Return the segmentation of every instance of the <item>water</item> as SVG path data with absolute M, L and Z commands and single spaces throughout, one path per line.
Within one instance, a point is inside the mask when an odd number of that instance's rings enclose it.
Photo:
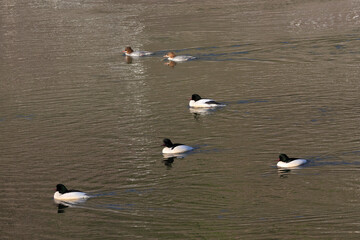
M 304 239 L 359 239 L 359 183 L 358 172 L 360 168 L 359 125 L 360 108 L 359 91 L 360 2 L 353 1 L 226 1 L 221 4 L 217 1 L 72 1 L 4 1 L 0 5 L 1 18 L 0 31 L 0 130 L 0 178 L 1 182 L 0 209 L 0 230 L 2 239 Z M 59 208 L 52 198 L 57 183 L 88 192 L 93 197 L 82 203 Z M 164 163 L 160 145 L 164 137 L 196 147 L 195 152 Z M 226 107 L 214 111 L 194 113 L 186 106 L 192 93 L 227 103 Z M 275 167 L 279 152 L 311 160 L 305 168 L 281 172 Z M 161 57 L 169 50 L 198 57 L 194 61 L 167 66 Z M 121 52 L 128 44 L 137 50 L 155 51 L 152 57 L 126 59 Z

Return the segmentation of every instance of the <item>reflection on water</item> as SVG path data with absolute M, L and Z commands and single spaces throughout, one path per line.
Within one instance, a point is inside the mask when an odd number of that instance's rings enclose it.
M 184 158 L 190 154 L 189 152 L 184 152 L 186 153 L 163 153 L 163 155 L 164 159 L 176 157 L 174 158 Z
M 125 60 L 127 64 L 132 64 L 133 60 L 133 58 L 129 56 L 125 56 Z
M 163 161 L 164 165 L 168 167 L 168 169 L 171 169 L 172 168 L 172 164 L 173 164 L 175 159 L 177 158 L 175 157 L 170 157 L 163 159 Z
M 206 108 L 191 108 L 190 106 L 189 111 L 192 115 L 193 113 L 194 119 L 198 119 L 202 116 L 204 116 L 215 113 L 220 107 Z
M 71 207 L 81 207 L 81 204 L 85 203 L 88 200 L 86 199 L 81 199 L 66 201 L 62 201 L 55 199 L 54 198 L 54 203 L 57 204 L 58 209 L 58 213 L 64 213 L 66 208 Z
M 0 177 L 2 184 L 0 223 L 1 236 L 5 239 L 98 239 L 100 235 L 105 239 L 232 239 L 236 238 L 253 239 L 321 238 L 358 239 L 359 199 L 359 105 L 359 47 L 360 2 L 351 0 L 331 1 L 226 1 L 221 4 L 217 1 L 154 1 L 152 5 L 147 1 L 18 1 L 2 0 L 0 4 L 1 21 L 0 28 L 0 142 L 1 146 Z M 58 210 L 67 214 L 57 215 L 52 204 L 52 186 L 58 182 L 66 182 L 80 189 L 98 193 L 89 201 L 78 203 L 58 202 Z M 174 136 L 197 148 L 194 154 L 162 157 L 158 142 L 165 136 Z M 194 91 L 226 101 L 226 107 L 214 109 L 188 109 L 188 98 Z M 279 170 L 273 160 L 281 151 L 311 159 L 309 165 L 301 169 Z M 198 57 L 196 61 L 177 64 L 163 61 L 162 56 L 169 51 Z M 153 51 L 154 55 L 143 58 L 124 57 L 122 50 L 127 45 Z
M 164 64 L 170 67 L 175 67 L 177 63 L 173 61 L 169 61 Z
M 171 169 L 172 167 L 173 162 L 174 164 L 175 159 L 183 159 L 189 155 L 195 153 L 192 151 L 188 151 L 190 152 L 176 153 L 163 153 L 163 162 L 165 166 L 167 166 L 168 169 Z
M 288 178 L 290 175 L 295 174 L 301 174 L 300 170 L 304 167 L 292 167 L 290 168 L 279 168 L 278 171 L 278 176 L 281 178 Z
M 278 174 L 280 178 L 286 178 L 292 173 L 291 171 L 293 170 L 289 169 L 278 169 Z

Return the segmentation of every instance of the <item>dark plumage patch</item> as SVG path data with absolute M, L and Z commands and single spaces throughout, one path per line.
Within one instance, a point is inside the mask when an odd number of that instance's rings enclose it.
M 174 145 L 173 143 L 172 149 L 173 149 L 178 146 L 183 145 L 185 144 L 175 143 Z
M 294 160 L 299 159 L 297 158 L 290 158 L 285 154 L 280 154 L 279 157 L 279 161 L 281 161 L 287 163 L 288 163 Z
M 177 143 L 173 144 L 170 139 L 166 138 L 163 140 L 163 142 L 164 144 L 162 145 L 167 147 L 173 149 L 178 146 L 181 145 L 185 145 L 183 144 Z
M 201 99 L 203 99 L 197 94 L 193 94 L 191 100 L 197 101 Z
M 207 101 L 206 104 L 215 104 L 219 105 L 221 104 L 217 102 L 212 100 L 213 101 Z
M 62 194 L 70 192 L 81 192 L 81 191 L 73 189 L 68 190 L 63 184 L 57 184 L 56 189 L 58 192 Z

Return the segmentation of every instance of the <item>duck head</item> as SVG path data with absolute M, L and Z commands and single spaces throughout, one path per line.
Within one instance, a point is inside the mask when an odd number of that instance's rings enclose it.
M 174 58 L 176 56 L 174 52 L 168 52 L 167 54 L 162 57 L 169 58 Z
M 285 154 L 280 154 L 279 157 L 278 161 L 287 162 L 289 161 L 289 157 Z
M 191 98 L 191 100 L 197 101 L 201 99 L 203 99 L 197 94 L 193 94 Z
M 166 138 L 164 139 L 163 140 L 163 145 L 161 146 L 165 146 L 169 148 L 170 148 L 174 145 L 173 144 L 170 139 Z
M 62 194 L 66 193 L 67 191 L 68 193 L 68 189 L 62 184 L 57 184 L 56 187 L 56 191 L 57 191 Z
M 129 54 L 131 54 L 133 51 L 134 50 L 130 47 L 126 47 L 124 51 L 122 52 Z

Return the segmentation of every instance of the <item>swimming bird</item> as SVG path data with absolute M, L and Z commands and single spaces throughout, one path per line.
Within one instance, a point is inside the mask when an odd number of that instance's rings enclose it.
M 308 160 L 299 158 L 290 158 L 285 154 L 280 154 L 279 157 L 277 165 L 278 167 L 285 168 L 297 167 L 305 164 L 309 161 Z
M 191 60 L 197 58 L 192 56 L 179 55 L 181 56 L 176 56 L 174 52 L 168 52 L 167 54 L 162 57 L 168 58 L 168 60 L 176 62 L 181 62 Z
M 162 151 L 163 154 L 172 154 L 181 153 L 193 150 L 194 148 L 183 144 L 177 143 L 173 144 L 171 140 L 167 138 L 163 139 L 163 141 L 164 144 L 161 146 L 165 146 Z
M 57 200 L 64 200 L 62 201 L 71 200 L 76 200 L 89 198 L 89 196 L 85 193 L 78 190 L 69 190 L 62 184 L 57 184 L 56 187 L 56 191 L 54 194 L 54 199 Z
M 211 99 L 206 99 L 202 98 L 197 94 L 193 94 L 189 103 L 190 108 L 191 107 L 198 108 L 209 108 L 221 106 L 225 106 L 226 105 L 217 102 Z
M 124 52 L 126 56 L 137 57 L 152 55 L 153 53 L 154 52 L 142 51 L 135 51 L 130 47 L 126 47 L 124 51 L 122 52 Z

